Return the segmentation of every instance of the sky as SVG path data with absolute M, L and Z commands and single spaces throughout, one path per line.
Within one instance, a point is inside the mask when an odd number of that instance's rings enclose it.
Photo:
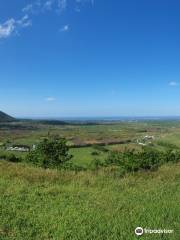
M 180 116 L 180 2 L 176 0 L 128 0 L 124 1 L 118 0 L 21 0 L 17 1 L 7 0 L 0 0 L 0 110 L 17 117 L 52 117 L 59 118 L 63 117 L 144 116 Z

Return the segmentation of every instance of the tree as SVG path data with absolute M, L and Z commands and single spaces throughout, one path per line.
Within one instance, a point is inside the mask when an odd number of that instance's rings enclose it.
M 28 161 L 32 162 L 37 165 L 40 166 L 47 168 L 48 167 L 54 167 L 59 166 L 71 159 L 72 155 L 69 154 L 69 148 L 66 143 L 66 140 L 63 138 L 56 137 L 53 137 L 45 139 L 37 145 L 35 150 L 30 152 L 30 154 L 28 154 Z

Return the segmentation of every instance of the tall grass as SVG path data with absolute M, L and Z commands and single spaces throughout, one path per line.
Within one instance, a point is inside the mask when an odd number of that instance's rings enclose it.
M 180 191 L 180 164 L 167 164 L 163 166 L 156 172 L 141 172 L 126 175 L 122 178 L 118 176 L 118 173 L 115 168 L 107 168 L 97 171 L 75 172 L 62 170 L 58 171 L 31 167 L 20 163 L 10 163 L 2 161 L 0 163 L 0 240 L 47 240 L 49 239 L 58 240 L 132 240 L 137 239 L 134 233 L 134 229 L 138 226 L 150 228 L 165 228 L 174 230 L 173 234 L 161 235 L 144 235 L 141 239 L 161 239 L 178 240 L 180 235 L 180 209 L 179 205 Z

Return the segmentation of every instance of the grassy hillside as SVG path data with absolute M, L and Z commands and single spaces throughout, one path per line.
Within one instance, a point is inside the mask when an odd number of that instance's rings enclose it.
M 15 239 L 22 240 L 46 240 L 50 239 L 57 240 L 87 240 L 131 240 L 138 239 L 134 233 L 134 229 L 138 226 L 150 228 L 174 229 L 174 233 L 169 235 L 144 235 L 141 239 L 161 239 L 178 240 L 180 235 L 180 209 L 179 205 L 180 191 L 180 165 L 165 165 L 156 172 L 148 172 L 138 173 L 120 178 L 114 169 L 103 169 L 93 172 L 89 171 L 76 173 L 69 171 L 44 170 L 20 164 L 15 164 L 2 161 L 0 163 L 0 240 L 7 240 Z

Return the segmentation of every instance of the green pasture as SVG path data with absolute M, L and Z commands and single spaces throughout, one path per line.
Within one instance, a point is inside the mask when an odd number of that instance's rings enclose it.
M 0 240 L 7 240 L 81 240 L 79 239 L 88 240 L 134 240 L 138 239 L 133 231 L 138 226 L 154 229 L 170 229 L 174 230 L 173 234 L 164 234 L 144 235 L 141 239 L 150 240 L 178 240 L 180 235 L 180 209 L 179 205 L 180 189 L 180 165 L 164 165 L 156 172 L 143 172 L 127 175 L 123 178 L 119 177 L 115 169 L 102 169 L 96 172 L 88 171 L 76 173 L 68 171 L 45 170 L 38 168 L 34 168 L 27 165 L 9 163 L 2 161 L 0 163 Z
M 95 159 L 99 159 L 99 160 L 103 161 L 107 158 L 107 154 L 109 153 L 105 153 L 100 151 L 95 150 L 93 147 L 85 147 L 81 148 L 74 148 L 70 149 L 70 152 L 73 156 L 72 161 L 76 164 L 80 166 L 87 167 L 89 166 L 91 162 Z M 98 153 L 98 155 L 94 155 L 91 153 L 96 152 Z
M 91 146 L 92 147 L 70 148 L 70 152 L 73 156 L 72 160 L 77 166 L 87 167 L 86 171 L 75 172 L 71 170 L 55 170 L 36 168 L 24 163 L 11 163 L 0 160 L 0 240 L 105 240 L 134 240 L 138 239 L 134 233 L 134 229 L 138 226 L 154 229 L 165 228 L 174 230 L 173 234 L 144 235 L 141 239 L 150 240 L 178 240 L 180 235 L 180 207 L 179 203 L 180 193 L 180 164 L 168 164 L 164 165 L 154 172 L 140 172 L 132 174 L 128 174 L 122 177 L 119 170 L 114 167 L 109 167 L 97 169 L 93 171 L 89 170 L 92 161 L 96 159 L 103 161 L 107 158 L 108 153 Z M 37 130 L 32 130 L 34 126 L 28 126 L 30 130 L 18 129 L 4 129 L 0 127 L 0 154 L 14 154 L 18 156 L 25 157 L 27 153 L 13 152 L 8 152 L 4 150 L 3 144 L 8 141 L 11 144 L 23 144 L 32 146 L 37 143 L 50 134 L 55 134 L 68 139 L 68 144 L 77 143 L 81 143 L 112 140 L 125 140 L 130 139 L 134 142 L 127 144 L 119 144 L 104 146 L 109 150 L 123 151 L 126 148 L 141 150 L 141 146 L 136 143 L 136 139 L 140 139 L 147 135 L 151 135 L 155 136 L 154 147 L 162 150 L 167 148 L 170 143 L 180 147 L 180 122 L 168 122 L 148 121 L 146 122 L 124 122 L 112 124 L 105 124 L 89 126 L 85 125 L 53 126 L 42 125 L 36 124 Z

